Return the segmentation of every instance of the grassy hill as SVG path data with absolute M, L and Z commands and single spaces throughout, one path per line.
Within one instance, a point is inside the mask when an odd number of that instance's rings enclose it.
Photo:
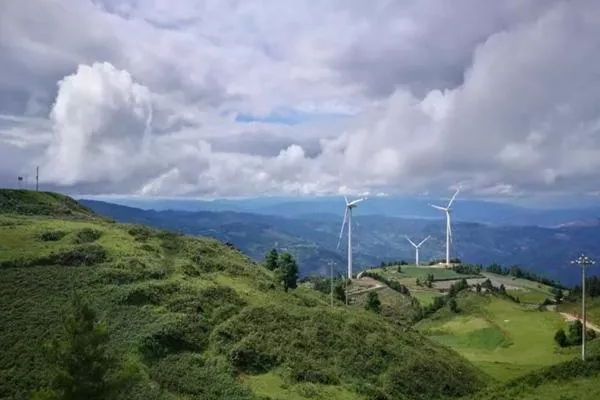
M 577 356 L 578 348 L 561 349 L 553 340 L 554 333 L 560 328 L 566 328 L 566 323 L 559 313 L 548 311 L 538 311 L 497 296 L 486 294 L 462 293 L 457 299 L 459 313 L 453 313 L 446 307 L 417 325 L 418 329 L 430 338 L 455 350 L 481 369 L 500 381 L 506 381 L 540 368 L 572 359 Z
M 533 372 L 504 384 L 490 387 L 468 398 L 470 400 L 496 400 L 503 399 L 526 400 L 594 400 L 600 398 L 600 387 L 598 383 L 600 379 L 600 355 L 589 358 L 585 363 L 578 360 L 574 360 L 562 363 Z M 600 354 L 599 342 L 595 342 L 593 350 L 596 354 Z
M 481 388 L 489 379 L 455 352 L 431 341 L 415 331 L 406 330 L 371 312 L 357 308 L 346 308 L 339 302 L 332 309 L 327 296 L 305 287 L 285 293 L 271 273 L 241 253 L 213 239 L 190 237 L 137 225 L 121 225 L 99 217 L 66 197 L 53 194 L 2 190 L 0 194 L 0 399 L 27 399 L 32 391 L 49 384 L 51 367 L 43 352 L 46 341 L 62 334 L 61 324 L 73 292 L 77 292 L 98 310 L 110 336 L 110 349 L 128 360 L 139 373 L 140 379 L 129 399 L 399 399 L 433 399 L 469 395 Z

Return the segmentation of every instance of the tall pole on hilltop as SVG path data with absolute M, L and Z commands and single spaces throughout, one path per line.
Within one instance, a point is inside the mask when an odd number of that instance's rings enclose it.
M 39 166 L 37 166 L 36 169 L 36 192 L 39 191 Z
M 579 264 L 582 268 L 582 317 L 583 321 L 582 332 L 582 342 L 581 357 L 582 361 L 585 361 L 585 353 L 586 331 L 587 327 L 586 326 L 587 321 L 586 321 L 585 290 L 585 276 L 586 278 L 585 269 L 587 266 L 594 265 L 596 261 L 582 254 L 575 260 L 571 261 L 572 264 Z
M 446 228 L 446 267 L 450 267 L 450 228 L 450 215 L 449 210 L 446 210 L 447 227 Z
M 330 271 L 330 304 L 332 308 L 333 306 L 333 261 L 329 261 Z
M 352 279 L 352 225 L 352 213 L 351 208 L 348 214 L 348 279 Z

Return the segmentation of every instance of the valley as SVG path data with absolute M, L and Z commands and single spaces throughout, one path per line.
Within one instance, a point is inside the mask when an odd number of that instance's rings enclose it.
M 62 195 L 21 191 L 0 191 L 0 318 L 0 398 L 22 400 L 53 383 L 53 368 L 43 349 L 51 338 L 65 338 L 62 326 L 77 293 L 98 311 L 101 323 L 110 335 L 107 349 L 125 364 L 132 384 L 118 394 L 129 399 L 205 400 L 226 398 L 235 400 L 318 399 L 490 399 L 509 392 L 511 398 L 536 399 L 543 394 L 553 400 L 571 384 L 581 400 L 595 399 L 594 380 L 600 378 L 600 339 L 589 341 L 589 360 L 582 369 L 577 345 L 561 347 L 553 340 L 556 330 L 570 326 L 560 313 L 577 305 L 561 304 L 555 309 L 540 305 L 553 296 L 551 286 L 525 279 L 476 270 L 471 267 L 449 269 L 437 266 L 391 265 L 370 268 L 347 285 L 348 305 L 342 300 L 346 290 L 336 291 L 332 306 L 327 277 L 321 277 L 322 288 L 317 291 L 311 279 L 301 281 L 296 288 L 285 290 L 276 271 L 271 271 L 238 250 L 217 240 L 133 224 L 121 224 L 90 210 Z M 592 299 L 590 313 L 594 317 L 598 299 Z M 336 278 L 336 287 L 345 280 Z
M 156 227 L 169 229 L 188 234 L 207 236 L 231 243 L 257 261 L 262 261 L 265 253 L 274 247 L 291 252 L 300 262 L 302 275 L 329 274 L 327 262 L 334 262 L 336 273 L 345 270 L 347 248 L 344 241 L 337 247 L 342 218 L 334 214 L 303 214 L 302 218 L 295 216 L 285 217 L 273 215 L 226 211 L 217 212 L 207 211 L 198 212 L 166 210 L 161 211 L 145 210 L 97 201 L 81 200 L 83 204 L 97 212 L 125 223 L 141 223 Z M 593 253 L 600 239 L 600 227 L 578 227 L 544 228 L 533 226 L 493 226 L 470 222 L 461 222 L 459 218 L 453 226 L 452 256 L 477 264 L 522 265 L 549 278 L 571 285 L 578 282 L 580 272 L 569 263 L 580 251 Z M 356 215 L 353 219 L 354 263 L 357 271 L 377 265 L 382 261 L 403 260 L 414 261 L 414 250 L 405 237 L 433 237 L 421 248 L 421 262 L 426 263 L 444 258 L 445 240 L 442 219 L 407 219 L 378 215 L 364 215 L 361 208 L 357 208 Z

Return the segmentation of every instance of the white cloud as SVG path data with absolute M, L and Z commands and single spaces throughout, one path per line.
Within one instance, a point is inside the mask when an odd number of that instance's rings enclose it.
M 321 2 L 237 1 L 103 1 L 27 0 L 0 4 L 0 94 L 0 143 L 4 181 L 43 160 L 44 182 L 77 192 L 159 195 L 238 195 L 285 192 L 296 193 L 380 193 L 441 191 L 460 181 L 474 193 L 510 195 L 541 192 L 590 191 L 589 186 L 600 185 L 600 120 L 597 72 L 600 68 L 600 4 L 591 0 L 573 2 L 505 0 L 483 5 L 479 0 L 459 0 L 449 5 L 441 1 L 373 2 L 330 0 Z M 292 126 L 273 119 L 283 111 L 297 118 Z M 263 122 L 239 122 L 235 116 L 251 114 Z M 339 118 L 319 117 L 337 113 Z

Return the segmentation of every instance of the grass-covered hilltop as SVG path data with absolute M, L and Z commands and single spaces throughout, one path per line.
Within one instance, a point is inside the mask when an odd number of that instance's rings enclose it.
M 340 301 L 331 309 L 328 296 L 304 287 L 286 292 L 270 271 L 233 249 L 214 240 L 181 236 L 177 234 L 133 225 L 120 225 L 96 215 L 66 197 L 54 194 L 3 190 L 0 195 L 0 399 L 27 399 L 35 392 L 50 388 L 55 380 L 55 366 L 47 350 L 52 339 L 67 336 L 65 317 L 72 312 L 73 297 L 78 296 L 94 310 L 108 337 L 107 352 L 114 355 L 134 381 L 124 398 L 133 399 L 288 399 L 320 398 L 327 399 L 432 399 L 472 394 L 486 383 L 486 377 L 458 354 L 431 341 L 414 331 L 408 331 L 367 310 L 346 308 Z
M 333 308 L 330 304 L 329 283 L 317 280 L 283 286 L 281 270 L 256 263 L 230 245 L 202 237 L 191 237 L 138 225 L 119 224 L 94 213 L 68 197 L 51 193 L 0 189 L 0 399 L 265 399 L 358 399 L 369 400 L 470 398 L 475 399 L 599 399 L 600 362 L 597 339 L 590 341 L 588 362 L 577 361 L 579 347 L 567 343 L 562 347 L 554 340 L 557 330 L 573 331 L 558 312 L 541 305 L 557 293 L 549 285 L 478 270 L 420 268 L 407 266 L 378 268 L 351 282 L 347 307 L 339 281 L 336 285 Z

